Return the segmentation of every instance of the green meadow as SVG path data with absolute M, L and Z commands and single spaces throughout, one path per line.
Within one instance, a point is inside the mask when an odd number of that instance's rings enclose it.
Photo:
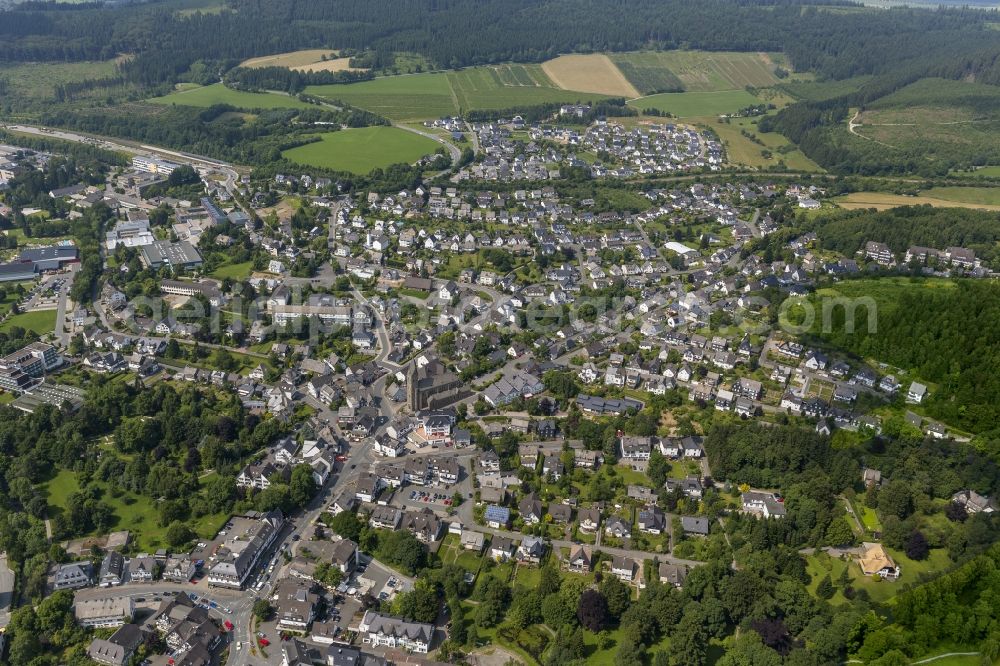
M 680 118 L 703 116 L 714 116 L 731 113 L 743 108 L 761 103 L 759 99 L 744 90 L 730 90 L 726 91 L 702 92 L 664 93 L 639 98 L 629 101 L 629 105 L 639 109 L 653 108 Z
M 164 105 L 178 105 L 207 108 L 217 104 L 229 104 L 235 107 L 245 109 L 302 108 L 314 108 L 314 106 L 301 101 L 295 97 L 274 93 L 255 93 L 232 90 L 220 83 L 192 88 L 188 87 L 161 97 L 151 98 L 148 102 Z
M 344 130 L 321 135 L 320 141 L 293 148 L 282 152 L 285 158 L 302 164 L 367 175 L 372 169 L 385 167 L 395 163 L 411 163 L 436 150 L 439 144 L 432 140 L 409 131 L 391 127 L 380 126 Z

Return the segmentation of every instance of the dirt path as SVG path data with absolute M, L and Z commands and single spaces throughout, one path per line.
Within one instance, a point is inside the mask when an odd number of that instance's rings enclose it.
M 937 660 L 955 656 L 975 656 L 981 654 L 978 652 L 949 652 L 931 657 L 918 661 L 912 663 L 914 666 L 924 664 L 930 664 Z
M 889 144 L 882 142 L 866 136 L 856 131 L 856 127 L 861 126 L 861 123 L 856 122 L 861 112 L 858 110 L 848 122 L 848 129 L 850 133 L 858 137 L 890 148 L 895 148 Z
M 511 661 L 516 663 L 523 664 L 523 660 L 517 655 L 497 645 L 492 645 L 480 651 L 470 653 L 467 658 L 468 663 L 474 666 L 504 666 Z

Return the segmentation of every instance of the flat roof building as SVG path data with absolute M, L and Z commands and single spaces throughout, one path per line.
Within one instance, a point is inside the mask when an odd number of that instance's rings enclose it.
M 140 256 L 142 263 L 147 267 L 157 269 L 165 265 L 173 267 L 186 269 L 199 267 L 203 262 L 202 256 L 192 244 L 186 241 L 176 242 L 161 240 L 140 248 Z

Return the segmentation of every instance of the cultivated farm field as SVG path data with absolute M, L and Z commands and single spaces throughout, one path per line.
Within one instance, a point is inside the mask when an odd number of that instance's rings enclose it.
M 762 103 L 759 99 L 744 90 L 727 90 L 729 91 L 703 92 L 663 93 L 631 100 L 628 104 L 638 109 L 654 108 L 680 118 L 686 118 L 698 116 L 715 116 L 734 112 L 742 108 Z
M 715 91 L 743 89 L 748 86 L 755 87 L 769 87 L 779 83 L 774 70 L 784 61 L 780 55 L 760 53 L 679 51 L 641 52 L 615 54 L 612 59 L 637 89 L 645 94 L 657 91 L 682 89 L 686 91 Z
M 629 98 L 638 97 L 641 93 L 624 75 L 608 56 L 601 54 L 575 54 L 559 56 L 542 64 L 542 68 L 551 80 L 561 89 L 596 93 Z
M 510 64 L 469 68 L 455 71 L 394 76 L 354 83 L 307 87 L 306 93 L 330 100 L 339 100 L 356 107 L 368 110 L 396 121 L 422 120 L 457 114 L 472 110 L 500 110 L 518 106 L 552 103 L 569 103 L 604 98 L 599 94 L 563 90 L 555 86 L 540 66 Z
M 305 93 L 330 100 L 339 100 L 356 107 L 368 110 L 393 120 L 428 119 L 454 114 L 457 108 L 446 73 L 424 73 L 418 74 L 377 78 L 373 80 L 354 83 L 307 87 Z
M 460 111 L 477 110 L 499 110 L 520 106 L 553 103 L 568 103 L 603 98 L 602 94 L 590 92 L 561 89 L 549 75 L 544 65 L 505 65 L 499 66 L 479 67 L 448 73 L 448 81 Z
M 329 71 L 333 72 L 351 70 L 349 63 L 350 59 L 337 57 L 338 52 L 330 49 L 309 49 L 248 59 L 239 64 L 243 68 L 284 67 L 301 72 L 312 71 Z
M 147 101 L 155 104 L 168 105 L 172 104 L 205 108 L 218 104 L 229 104 L 235 107 L 245 109 L 302 108 L 314 108 L 313 106 L 302 101 L 295 97 L 273 93 L 255 93 L 233 90 L 220 83 L 210 85 L 184 89 L 161 97 L 153 98 Z
M 938 208 L 975 208 L 987 210 L 1000 210 L 1000 204 L 983 203 L 974 199 L 983 199 L 982 193 L 969 192 L 963 195 L 951 190 L 974 190 L 987 188 L 933 188 L 918 196 L 907 196 L 882 192 L 855 192 L 833 199 L 838 206 L 847 209 L 864 209 L 871 208 L 882 210 L 902 206 L 928 205 Z M 946 192 L 940 192 L 935 190 L 949 190 Z
M 367 175 L 372 169 L 385 167 L 397 163 L 412 163 L 425 155 L 433 153 L 439 145 L 433 140 L 399 128 L 380 126 L 344 130 L 321 135 L 320 141 L 283 151 L 283 157 L 302 164 Z

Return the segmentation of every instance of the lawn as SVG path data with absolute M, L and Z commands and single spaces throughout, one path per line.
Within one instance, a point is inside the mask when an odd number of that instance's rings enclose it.
M 634 484 L 639 485 L 652 486 L 652 483 L 646 474 L 624 467 L 616 467 L 617 476 L 622 479 L 622 482 L 626 485 Z
M 0 332 L 7 332 L 15 326 L 34 331 L 39 335 L 43 335 L 51 332 L 55 329 L 57 312 L 54 310 L 42 310 L 21 313 L 10 317 L 0 325 Z
M 845 561 L 833 558 L 825 553 L 817 553 L 807 557 L 807 571 L 812 579 L 807 587 L 810 592 L 814 594 L 819 583 L 825 575 L 829 574 L 837 590 L 830 603 L 840 604 L 846 601 L 836 582 L 846 566 L 853 586 L 856 590 L 865 589 L 873 601 L 884 603 L 889 601 L 908 584 L 917 584 L 922 573 L 943 572 L 951 565 L 945 549 L 933 549 L 925 561 L 915 561 L 908 558 L 904 553 L 887 548 L 886 550 L 903 571 L 896 582 L 878 581 L 863 576 L 855 560 Z
M 321 135 L 320 141 L 293 148 L 283 152 L 282 156 L 297 163 L 366 175 L 375 168 L 383 168 L 396 163 L 413 163 L 425 155 L 433 153 L 439 147 L 435 141 L 406 130 L 391 127 L 379 126 L 344 130 Z
M 20 297 L 15 290 L 16 286 L 12 284 L 4 286 L 5 295 L 3 299 L 0 299 L 0 316 L 4 315 L 11 309 L 12 305 L 18 301 Z M 30 289 L 34 284 L 30 282 L 23 282 L 25 283 L 20 283 L 25 290 Z
M 875 510 L 864 503 L 864 497 L 859 497 L 852 504 L 856 515 L 866 529 L 870 531 L 881 531 L 882 527 Z
M 742 108 L 758 104 L 762 101 L 744 90 L 725 90 L 727 91 L 704 92 L 661 93 L 631 100 L 628 104 L 638 109 L 654 108 L 662 112 L 667 112 L 676 117 L 685 118 L 704 116 L 716 116 L 735 112 Z
M 444 539 L 441 546 L 438 551 L 438 555 L 443 563 L 448 564 L 457 564 L 462 567 L 467 571 L 474 573 L 479 571 L 481 564 L 481 557 L 468 550 L 461 548 L 459 537 L 449 533 Z
M 614 664 L 619 642 L 621 641 L 623 635 L 621 629 L 617 629 L 609 632 L 609 639 L 607 647 L 600 646 L 600 636 L 590 631 L 584 631 L 584 644 L 587 664 L 600 666 L 605 665 L 610 666 Z
M 220 82 L 212 85 L 180 90 L 161 97 L 151 98 L 148 102 L 164 105 L 180 105 L 196 107 L 208 107 L 218 104 L 229 104 L 235 107 L 249 110 L 254 109 L 293 108 L 303 109 L 316 107 L 291 96 L 272 93 L 255 93 L 233 90 L 226 87 Z
M 111 530 L 128 530 L 132 532 L 138 548 L 151 552 L 166 545 L 164 541 L 166 527 L 160 527 L 157 504 L 144 497 L 125 492 L 117 498 L 105 491 L 101 499 L 111 506 L 118 520 Z M 76 472 L 61 470 L 53 479 L 43 485 L 50 511 L 59 510 L 66 505 L 69 496 L 80 490 Z M 201 538 L 208 538 L 213 536 L 228 516 L 224 513 L 204 516 L 188 523 Z M 99 482 L 95 484 L 106 491 L 106 485 Z M 211 477 L 206 477 L 202 482 L 206 481 Z
M 253 262 L 243 262 L 235 264 L 224 264 L 212 272 L 211 276 L 220 280 L 228 278 L 235 280 L 240 280 L 249 276 L 252 271 Z
M 518 567 L 515 573 L 515 577 L 514 584 L 516 588 L 523 588 L 529 590 L 537 588 L 541 580 L 541 569 L 538 567 Z

